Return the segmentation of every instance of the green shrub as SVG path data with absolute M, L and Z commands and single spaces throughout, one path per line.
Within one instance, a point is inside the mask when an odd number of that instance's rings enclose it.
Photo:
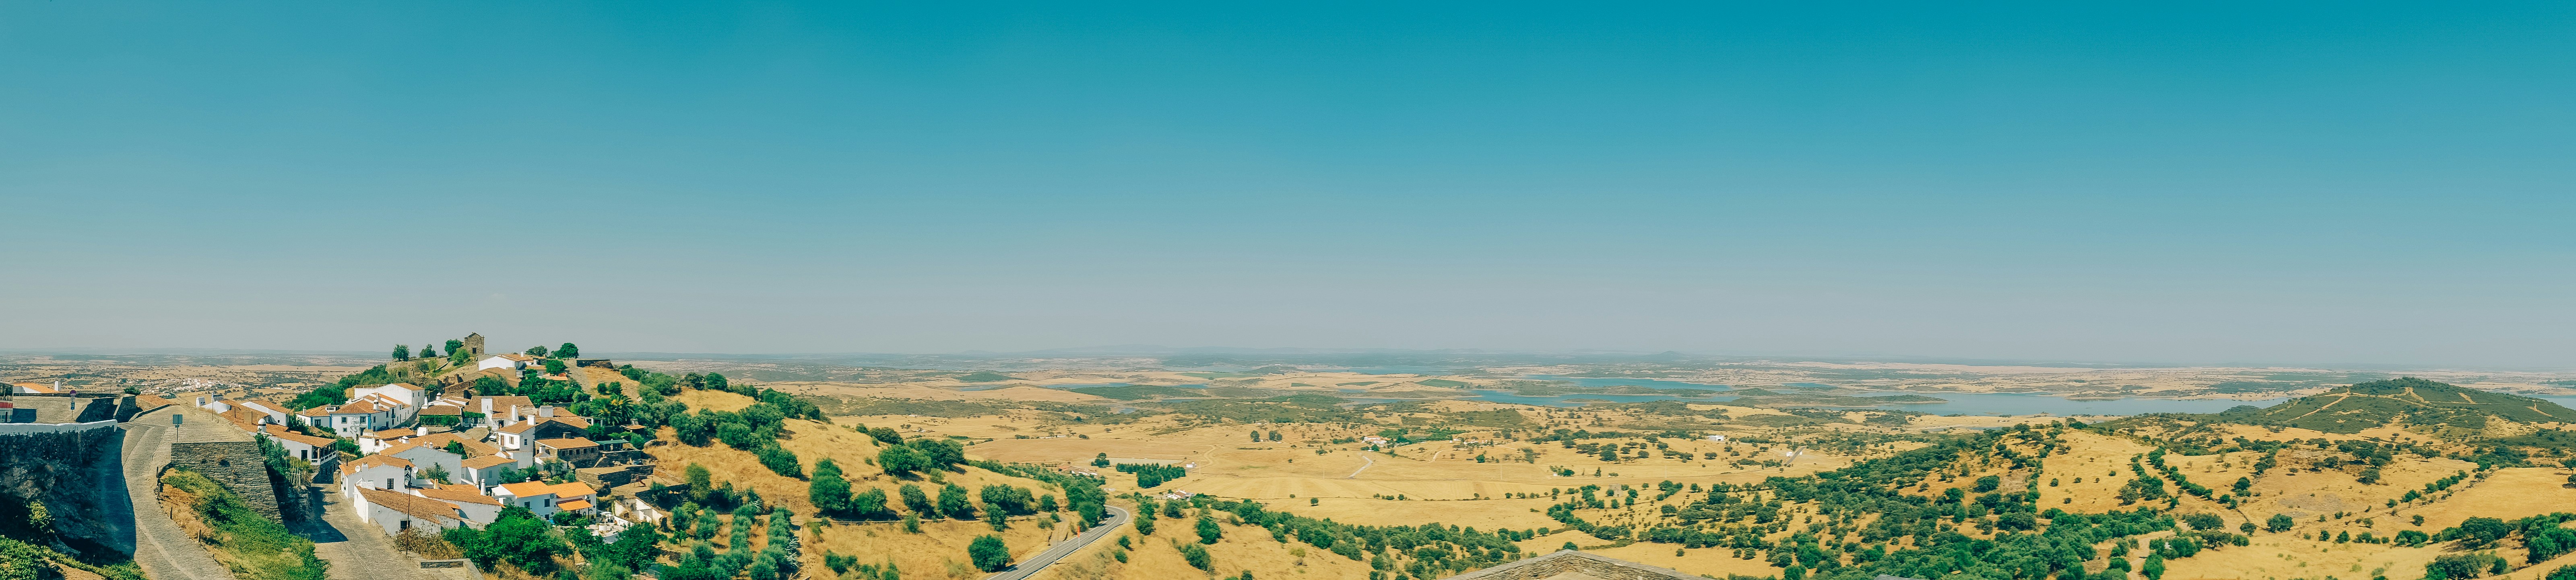
M 215 538 L 209 542 L 219 559 L 239 578 L 247 580 L 324 580 L 328 564 L 315 556 L 313 543 L 255 511 L 236 494 L 202 475 L 182 469 L 174 469 L 162 478 L 164 484 L 196 496 L 192 506 L 200 520 L 216 531 Z

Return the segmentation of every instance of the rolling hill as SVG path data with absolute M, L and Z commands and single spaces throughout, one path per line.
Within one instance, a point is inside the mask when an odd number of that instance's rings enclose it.
M 2309 429 L 2331 433 L 2348 434 L 2402 420 L 2415 425 L 2446 425 L 2470 429 L 2483 429 L 2491 417 L 2518 423 L 2576 423 L 2576 411 L 2546 400 L 2478 390 L 2412 377 L 2404 377 L 2356 384 L 2315 395 L 2299 398 L 2260 410 L 2243 419 L 2247 423 Z

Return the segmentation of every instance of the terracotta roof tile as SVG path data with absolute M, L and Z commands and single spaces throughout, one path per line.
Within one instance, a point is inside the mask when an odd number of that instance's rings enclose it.
M 428 498 L 445 501 L 491 505 L 502 505 L 498 499 L 481 493 L 472 486 L 456 485 L 416 488 L 412 490 L 417 495 Z
M 360 487 L 359 491 L 366 501 L 372 504 L 381 505 L 407 515 L 434 521 L 444 519 L 463 521 L 463 517 L 456 506 L 442 502 L 398 492 Z
M 598 443 L 582 438 L 558 438 L 556 439 L 546 439 L 537 441 L 538 445 L 560 449 L 576 449 L 597 447 Z

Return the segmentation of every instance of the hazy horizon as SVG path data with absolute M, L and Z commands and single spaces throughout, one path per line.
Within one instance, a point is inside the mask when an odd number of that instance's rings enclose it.
M 517 347 L 575 341 L 594 352 L 903 353 L 1011 352 L 1117 344 L 1296 345 L 1549 352 L 1581 350 L 2062 361 L 2269 361 L 2478 368 L 2576 368 L 2576 190 L 2576 6 L 2138 6 L 1708 5 L 1580 9 L 1527 6 L 870 6 L 781 3 L 232 6 L 21 2 L 0 7 L 0 100 L 0 349 L 89 347 L 374 350 L 480 332 Z

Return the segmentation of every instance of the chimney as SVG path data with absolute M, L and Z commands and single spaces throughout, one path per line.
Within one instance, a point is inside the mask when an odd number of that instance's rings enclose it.
M 492 414 L 492 400 L 488 397 L 482 397 L 480 400 L 480 412 L 488 417 Z
M 509 410 L 509 420 L 501 425 L 505 426 L 514 425 L 519 421 L 520 413 L 518 405 L 512 404 Z
M 421 425 L 415 427 L 415 436 L 424 437 L 429 434 L 427 425 Z

